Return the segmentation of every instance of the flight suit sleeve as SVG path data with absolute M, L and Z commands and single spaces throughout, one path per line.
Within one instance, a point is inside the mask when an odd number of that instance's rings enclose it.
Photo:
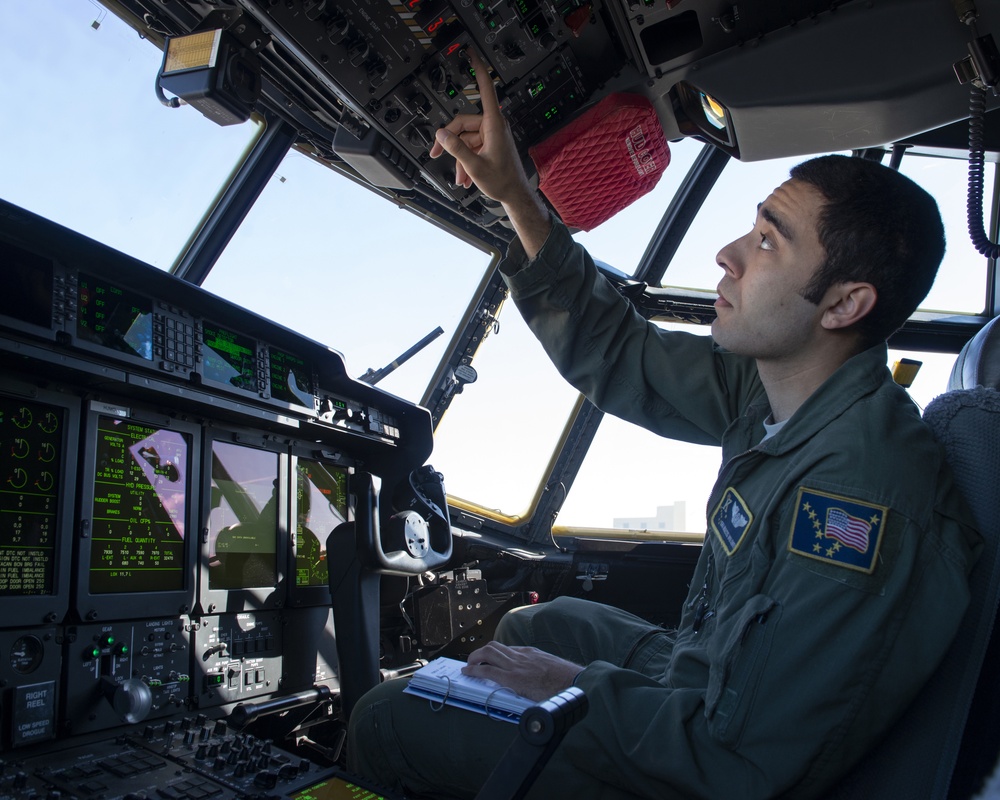
M 726 428 L 750 400 L 763 394 L 753 360 L 720 351 L 709 336 L 666 331 L 644 319 L 599 271 L 587 251 L 572 240 L 566 227 L 557 223 L 539 254 L 529 263 L 517 241 L 500 267 L 518 309 L 562 376 L 600 409 L 667 437 L 698 443 L 718 445 Z

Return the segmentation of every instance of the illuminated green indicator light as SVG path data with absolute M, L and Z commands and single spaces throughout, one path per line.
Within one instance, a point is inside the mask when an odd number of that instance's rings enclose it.
M 223 675 L 208 675 L 207 678 L 207 683 L 210 685 L 220 685 L 223 681 Z
M 529 87 L 528 92 L 530 97 L 535 98 L 545 89 L 544 82 L 539 81 L 535 86 Z
M 547 120 L 553 119 L 558 113 L 558 106 L 553 106 L 543 114 Z
M 492 31 L 497 28 L 497 22 L 495 18 L 487 20 L 487 28 Z
M 536 10 L 538 6 L 538 2 L 529 2 L 529 0 L 516 0 L 515 6 L 515 10 L 524 20 Z
M 446 88 L 446 93 L 449 98 L 453 98 L 457 96 L 458 90 L 454 85 L 450 84 Z

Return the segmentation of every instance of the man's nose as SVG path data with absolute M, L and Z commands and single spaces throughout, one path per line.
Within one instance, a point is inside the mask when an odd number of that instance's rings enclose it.
M 741 258 L 739 250 L 739 243 L 743 240 L 737 239 L 723 247 L 718 253 L 716 257 L 716 263 L 726 271 L 731 276 L 736 277 L 741 271 Z

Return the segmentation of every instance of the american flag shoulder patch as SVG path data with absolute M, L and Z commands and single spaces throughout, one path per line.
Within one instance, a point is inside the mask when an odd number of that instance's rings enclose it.
M 871 574 L 874 570 L 888 511 L 887 507 L 862 502 L 858 500 L 800 487 L 798 491 L 788 549 L 800 555 Z

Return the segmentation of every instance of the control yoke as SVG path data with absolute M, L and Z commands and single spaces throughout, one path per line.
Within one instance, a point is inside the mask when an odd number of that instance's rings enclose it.
M 450 521 L 442 475 L 428 464 L 411 472 L 405 481 L 400 482 L 393 494 L 392 504 L 396 512 L 388 520 L 383 528 L 374 538 L 376 560 L 382 572 L 400 574 L 419 574 L 444 564 L 452 555 L 452 539 Z
M 378 660 L 379 636 L 379 587 L 381 574 L 417 575 L 446 563 L 452 554 L 451 527 L 442 476 L 429 465 L 413 470 L 392 494 L 393 515 L 380 524 L 377 494 L 370 474 L 361 472 L 352 476 L 352 493 L 358 498 L 354 521 L 341 524 L 330 533 L 327 543 L 330 585 L 340 667 L 342 709 L 346 718 L 361 695 L 379 683 Z

